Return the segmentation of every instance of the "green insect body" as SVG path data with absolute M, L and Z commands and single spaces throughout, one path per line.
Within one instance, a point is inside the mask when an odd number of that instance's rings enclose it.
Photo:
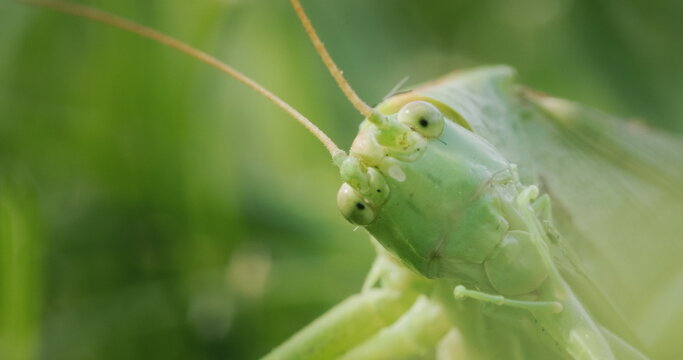
M 378 115 L 365 120 L 347 158 L 337 159 L 344 182 L 338 195 L 338 204 L 343 215 L 352 222 L 362 225 L 377 242 L 379 257 L 369 275 L 360 297 L 378 290 L 394 290 L 404 293 L 396 302 L 405 304 L 418 298 L 410 310 L 398 317 L 387 320 L 387 326 L 368 339 L 350 341 L 336 352 L 302 352 L 308 358 L 332 358 L 342 355 L 349 359 L 406 358 L 528 359 L 533 358 L 630 359 L 658 358 L 656 353 L 680 353 L 680 346 L 670 341 L 666 350 L 650 347 L 637 323 L 626 317 L 627 311 L 608 300 L 586 274 L 582 260 L 577 257 L 574 233 L 566 237 L 554 219 L 555 215 L 566 222 L 567 214 L 553 210 L 554 198 L 546 192 L 539 197 L 538 188 L 554 190 L 539 168 L 525 166 L 531 154 L 513 151 L 514 162 L 508 160 L 492 142 L 480 135 L 497 126 L 554 126 L 550 105 L 568 103 L 532 94 L 516 86 L 510 68 L 496 67 L 464 72 L 389 99 L 377 107 Z M 300 344 L 316 343 L 315 349 L 325 349 L 324 342 L 305 339 L 311 334 L 336 331 L 334 325 L 322 331 L 315 323 L 292 339 Z M 433 326 L 415 324 L 416 313 L 425 308 L 424 314 L 439 314 Z M 290 342 L 270 353 L 269 358 L 289 358 Z M 573 104 L 569 107 L 578 115 L 573 121 L 585 121 L 592 113 Z M 423 118 L 429 118 L 428 125 L 440 130 L 427 133 L 419 124 Z M 673 197 L 663 202 L 680 209 L 680 199 Z M 609 120 L 598 119 L 596 126 L 615 126 Z M 409 342 L 409 349 L 395 344 Z M 675 140 L 665 146 L 680 146 Z M 668 178 L 651 177 L 658 182 Z M 673 245 L 666 238 L 662 244 Z M 507 141 L 507 146 L 520 146 Z

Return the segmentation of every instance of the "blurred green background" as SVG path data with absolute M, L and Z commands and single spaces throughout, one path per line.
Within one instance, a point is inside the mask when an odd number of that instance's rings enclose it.
M 374 255 L 366 236 L 338 216 L 334 198 L 340 182 L 324 148 L 282 112 L 241 85 L 206 66 L 166 48 L 109 27 L 2 0 L 0 4 L 0 358 L 5 359 L 189 359 L 250 359 L 260 356 L 335 303 L 358 290 Z M 384 0 L 323 0 L 303 2 L 326 45 L 362 98 L 375 105 L 405 75 L 413 85 L 454 70 L 494 62 L 517 67 L 522 83 L 557 96 L 565 97 L 630 118 L 644 119 L 667 132 L 683 132 L 683 29 L 681 1 L 607 0 L 438 1 Z M 169 33 L 227 61 L 273 90 L 310 118 L 342 146 L 348 148 L 360 119 L 327 75 L 286 0 L 154 0 L 100 0 L 87 3 Z

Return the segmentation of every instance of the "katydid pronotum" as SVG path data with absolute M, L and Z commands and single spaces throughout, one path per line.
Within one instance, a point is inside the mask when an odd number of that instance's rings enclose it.
M 680 143 L 643 130 L 626 128 L 600 115 L 570 103 L 538 95 L 516 86 L 509 68 L 487 68 L 455 75 L 390 98 L 372 110 L 355 96 L 347 85 L 342 86 L 366 119 L 348 156 L 318 132 L 340 169 L 344 184 L 338 196 L 339 207 L 350 221 L 364 226 L 377 239 L 379 255 L 362 293 L 345 302 L 271 354 L 273 358 L 325 357 L 372 358 L 421 357 L 428 356 L 480 358 L 541 358 L 567 356 L 590 359 L 640 357 L 646 355 L 673 356 L 681 352 L 675 343 L 650 335 L 672 333 L 676 328 L 673 322 L 648 323 L 636 313 L 645 305 L 634 305 L 629 298 L 636 286 L 661 276 L 671 259 L 663 259 L 643 276 L 635 264 L 613 266 L 614 274 L 594 273 L 593 262 L 610 262 L 609 250 L 602 247 L 621 243 L 617 239 L 626 239 L 620 253 L 635 259 L 642 239 L 652 239 L 660 254 L 680 254 L 677 224 L 665 223 L 645 233 L 635 225 L 645 212 L 681 213 Z M 624 209 L 614 215 L 591 211 L 591 205 L 614 198 L 605 183 L 633 190 L 631 194 L 619 194 Z M 672 306 L 678 295 L 662 289 L 681 287 L 676 274 L 670 280 L 653 288 L 647 302 Z M 56 2 L 36 3 L 107 21 L 109 16 Z M 598 181 L 592 172 L 607 168 Z M 118 20 L 113 25 L 135 29 Z M 623 297 L 616 298 L 619 286 L 624 288 Z M 331 67 L 342 85 L 340 72 Z M 168 45 L 169 39 L 153 35 Z M 587 151 L 593 151 L 594 157 L 586 158 Z M 572 167 L 575 158 L 584 160 Z M 609 218 L 619 215 L 622 222 Z

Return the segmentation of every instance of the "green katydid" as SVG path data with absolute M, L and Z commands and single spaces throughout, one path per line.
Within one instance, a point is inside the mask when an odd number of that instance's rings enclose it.
M 626 286 L 625 298 L 635 288 L 624 281 L 637 278 L 639 285 L 662 275 L 663 268 L 642 276 L 637 267 L 617 267 L 615 275 L 594 273 L 582 268 L 593 261 L 608 261 L 610 254 L 603 248 L 588 252 L 588 248 L 619 243 L 604 236 L 617 237 L 614 222 L 584 209 L 597 198 L 615 196 L 590 190 L 591 175 L 574 174 L 554 158 L 544 158 L 544 149 L 552 147 L 568 157 L 593 149 L 599 158 L 582 163 L 589 172 L 610 165 L 603 179 L 639 188 L 639 192 L 622 201 L 634 211 L 625 210 L 626 221 L 637 221 L 642 209 L 629 202 L 641 201 L 658 210 L 681 214 L 680 162 L 675 155 L 681 143 L 644 132 L 625 129 L 575 105 L 516 89 L 508 68 L 489 68 L 450 77 L 391 98 L 373 110 L 353 100 L 367 118 L 349 156 L 324 141 L 339 166 L 345 183 L 337 199 L 343 214 L 354 223 L 364 225 L 383 247 L 363 291 L 271 354 L 275 358 L 322 352 L 317 355 L 375 358 L 465 352 L 471 357 L 497 357 L 512 353 L 522 358 L 570 355 L 579 358 L 640 357 L 639 349 L 649 354 L 677 354 L 675 344 L 647 338 L 646 334 L 667 329 L 659 323 L 650 328 L 634 320 L 636 306 L 626 298 L 605 300 L 590 282 L 595 281 L 611 295 L 609 280 L 619 277 L 612 286 Z M 652 235 L 672 258 L 677 252 L 675 224 L 664 224 Z M 666 169 L 638 151 L 641 143 L 654 147 L 656 154 L 672 158 Z M 371 315 L 379 318 L 363 331 L 348 328 Z M 618 229 L 620 238 L 644 237 L 637 229 Z M 526 134 L 527 147 L 506 138 L 513 133 Z M 414 346 L 395 346 L 397 340 L 416 339 Z M 374 304 L 381 304 L 386 313 L 373 314 Z M 656 301 L 670 305 L 674 302 L 662 294 Z M 638 248 L 619 249 L 634 257 Z M 576 187 L 585 190 L 585 197 L 576 197 Z M 490 329 L 489 335 L 481 338 L 481 328 Z M 455 198 L 443 203 L 446 191 Z M 423 276 L 404 269 L 404 264 Z M 349 333 L 348 342 L 338 341 Z M 538 186 L 544 195 L 536 198 Z M 433 322 L 419 322 L 423 316 Z

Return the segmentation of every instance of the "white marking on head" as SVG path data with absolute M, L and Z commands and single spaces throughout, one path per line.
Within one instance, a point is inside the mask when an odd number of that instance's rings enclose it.
M 387 169 L 388 175 L 390 176 L 397 181 L 402 182 L 406 180 L 406 176 L 402 169 L 401 169 L 399 165 L 394 164 Z

